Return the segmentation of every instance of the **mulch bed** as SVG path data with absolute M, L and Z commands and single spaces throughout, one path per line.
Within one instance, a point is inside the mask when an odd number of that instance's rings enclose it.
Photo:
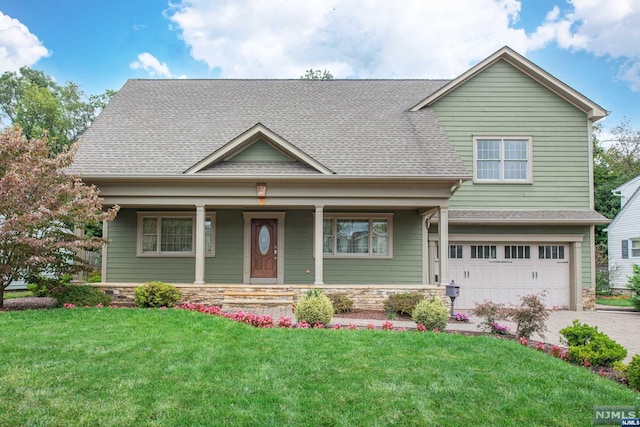
M 1 311 L 25 310 L 32 309 L 41 309 L 50 308 L 54 306 L 56 302 L 55 298 L 43 297 L 23 297 L 25 298 L 20 298 L 4 299 L 4 307 Z

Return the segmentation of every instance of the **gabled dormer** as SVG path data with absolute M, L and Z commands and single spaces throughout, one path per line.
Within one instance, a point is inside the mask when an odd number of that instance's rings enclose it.
M 275 175 L 308 174 L 316 173 L 330 175 L 335 173 L 285 139 L 262 124 L 257 124 L 234 138 L 212 153 L 185 171 L 185 174 L 250 174 Z

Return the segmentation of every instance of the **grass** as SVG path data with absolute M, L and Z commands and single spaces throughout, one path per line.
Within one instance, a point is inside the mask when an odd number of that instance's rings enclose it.
M 513 342 L 486 337 L 411 332 L 275 329 L 259 329 L 218 317 L 183 310 L 95 309 L 62 309 L 0 313 L 3 334 L 0 343 L 0 416 L 3 426 L 95 425 L 156 426 L 241 425 L 245 426 L 464 425 L 502 426 L 541 425 L 591 425 L 594 405 L 638 405 L 638 393 L 583 369 Z
M 23 298 L 27 297 L 31 297 L 34 295 L 29 291 L 6 291 L 5 289 L 4 295 L 4 299 Z
M 596 296 L 596 304 L 621 307 L 633 307 L 634 305 L 631 298 L 627 297 L 613 296 L 615 297 Z

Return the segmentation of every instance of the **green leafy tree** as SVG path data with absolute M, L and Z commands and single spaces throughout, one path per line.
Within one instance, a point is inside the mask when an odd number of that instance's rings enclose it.
M 598 138 L 601 129 L 597 128 L 593 139 L 594 143 L 594 193 L 595 209 L 609 219 L 613 219 L 620 209 L 620 198 L 613 194 L 612 190 L 640 174 L 640 130 L 633 130 L 629 119 L 624 119 L 620 124 L 611 130 L 612 138 L 603 142 Z M 607 241 L 606 229 L 607 225 L 596 227 L 596 244 L 599 249 L 600 257 L 606 263 Z
M 326 70 L 319 70 L 310 69 L 306 70 L 304 75 L 300 76 L 300 79 L 319 80 L 332 80 L 334 77 L 331 72 L 325 69 Z
M 95 250 L 100 248 L 103 242 L 101 238 L 77 234 L 74 230 L 112 220 L 116 214 L 118 207 L 103 211 L 97 188 L 85 185 L 79 178 L 65 172 L 72 162 L 77 144 L 52 157 L 46 138 L 28 139 L 22 135 L 19 127 L 5 129 L 0 135 L 0 309 L 3 305 L 4 290 L 14 281 L 46 273 L 56 276 L 90 270 L 91 266 L 79 253 L 85 250 Z
M 28 139 L 37 139 L 45 136 L 50 145 L 51 154 L 55 156 L 73 143 L 86 129 L 108 102 L 115 92 L 108 90 L 100 95 L 86 96 L 79 86 L 72 82 L 60 85 L 41 71 L 23 67 L 18 73 L 12 72 L 5 72 L 0 78 L 0 114 L 12 124 L 21 126 L 23 135 Z

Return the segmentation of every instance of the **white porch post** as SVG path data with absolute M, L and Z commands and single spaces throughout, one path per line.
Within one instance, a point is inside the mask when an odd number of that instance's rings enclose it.
M 428 232 L 427 223 L 428 219 L 427 215 L 422 215 L 422 224 L 421 228 L 422 236 L 422 281 L 423 285 L 429 284 L 430 271 L 429 268 L 429 251 Z
M 571 251 L 570 259 L 571 259 L 571 270 L 570 279 L 571 283 L 570 290 L 570 304 L 569 309 L 575 311 L 583 311 L 582 292 L 582 242 L 574 242 L 570 245 Z
M 196 205 L 196 225 L 195 248 L 195 279 L 194 284 L 199 285 L 204 284 L 205 260 L 205 237 L 204 233 L 205 213 L 205 209 L 204 205 Z
M 103 237 L 106 241 L 102 244 L 101 265 L 101 282 L 106 283 L 107 281 L 108 252 L 108 238 L 109 222 L 103 221 L 102 226 L 103 224 Z
M 449 234 L 448 227 L 448 207 L 441 207 L 438 209 L 439 219 L 438 227 L 439 241 L 439 283 L 449 284 L 448 259 L 448 251 L 449 247 L 448 234 Z
M 316 206 L 315 209 L 314 234 L 315 238 L 314 245 L 315 269 L 315 276 L 314 285 L 323 285 L 323 214 L 323 206 Z

